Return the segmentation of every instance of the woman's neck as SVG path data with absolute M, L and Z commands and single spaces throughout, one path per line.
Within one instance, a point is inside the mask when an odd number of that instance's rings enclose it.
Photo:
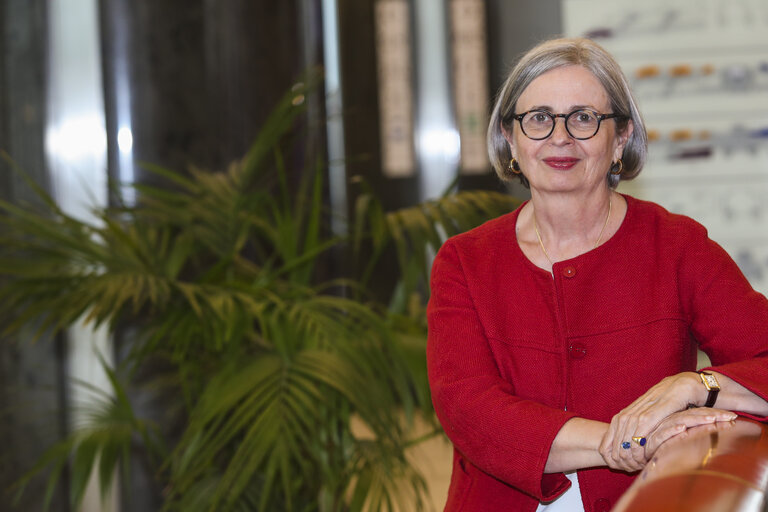
M 523 220 L 527 229 L 523 240 L 536 245 L 549 264 L 546 268 L 550 268 L 553 263 L 578 256 L 593 249 L 608 239 L 616 230 L 621 222 L 616 223 L 617 217 L 623 218 L 625 211 L 625 204 L 618 194 L 614 194 L 610 189 L 604 188 L 588 196 L 583 196 L 543 194 L 533 191 L 531 201 L 527 206 L 528 211 Z

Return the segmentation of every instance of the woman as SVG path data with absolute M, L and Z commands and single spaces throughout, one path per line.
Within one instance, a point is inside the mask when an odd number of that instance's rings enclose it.
M 453 472 L 446 510 L 455 511 L 609 510 L 661 443 L 691 426 L 735 419 L 737 413 L 764 420 L 768 414 L 768 300 L 752 289 L 726 252 L 708 238 L 704 228 L 690 219 L 614 191 L 619 180 L 635 178 L 644 163 L 647 143 L 644 125 L 624 75 L 609 53 L 593 42 L 579 38 L 548 41 L 529 51 L 511 72 L 495 103 L 488 132 L 490 158 L 502 180 L 518 177 L 531 189 L 531 199 L 513 212 L 445 242 L 433 264 L 429 309 L 428 369 L 436 413 L 455 448 Z M 695 372 L 697 346 L 708 354 L 713 364 L 705 378 Z

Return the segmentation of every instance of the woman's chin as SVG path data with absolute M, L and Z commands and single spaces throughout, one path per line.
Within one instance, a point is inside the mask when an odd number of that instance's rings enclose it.
M 543 192 L 564 192 L 573 191 L 575 192 L 583 188 L 585 184 L 583 179 L 580 179 L 570 171 L 565 172 L 560 172 L 556 175 L 550 176 L 545 179 L 530 181 L 530 188 Z

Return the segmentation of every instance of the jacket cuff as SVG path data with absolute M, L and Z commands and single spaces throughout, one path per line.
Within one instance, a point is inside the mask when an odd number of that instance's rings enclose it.
M 541 480 L 541 496 L 536 497 L 543 502 L 551 502 L 563 494 L 571 485 L 570 480 L 566 477 L 564 473 L 550 473 L 544 474 Z
M 756 359 L 703 368 L 699 371 L 712 371 L 723 375 L 731 379 L 757 395 L 768 402 L 768 382 L 766 382 L 765 373 L 766 362 L 764 358 L 758 358 Z M 746 412 L 740 411 L 733 411 L 740 415 L 761 422 L 768 422 L 768 416 L 761 416 Z
M 551 448 L 555 438 L 566 422 L 578 415 L 574 412 L 549 409 L 548 412 L 550 417 L 545 421 L 531 421 L 528 434 L 532 446 L 539 446 L 542 451 L 538 456 L 531 459 L 532 467 L 530 484 L 524 486 L 531 490 L 536 489 L 540 492 L 535 493 L 534 497 L 543 502 L 549 502 L 559 497 L 571 486 L 571 482 L 562 472 L 556 473 L 548 473 L 544 472 Z M 545 419 L 540 416 L 540 420 Z

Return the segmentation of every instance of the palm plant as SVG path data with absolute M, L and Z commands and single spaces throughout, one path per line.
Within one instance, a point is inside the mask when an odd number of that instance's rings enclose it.
M 78 505 L 91 472 L 96 470 L 104 492 L 118 467 L 127 475 L 138 451 L 164 491 L 164 510 L 203 511 L 219 510 L 304 511 L 422 510 L 426 493 L 424 480 L 407 459 L 410 420 L 418 410 L 431 418 L 423 358 L 425 282 L 430 256 L 444 238 L 510 209 L 516 202 L 504 193 L 462 192 L 396 212 L 385 212 L 371 192 L 363 190 L 358 198 L 348 237 L 334 236 L 325 227 L 322 166 L 304 172 L 299 184 L 291 186 L 279 147 L 303 109 L 294 98 L 309 92 L 296 87 L 280 102 L 246 156 L 218 174 L 191 168 L 185 173 L 149 166 L 164 182 L 162 186 L 137 185 L 141 199 L 137 206 L 97 210 L 98 223 L 83 222 L 66 214 L 42 191 L 44 209 L 0 203 L 0 275 L 7 281 L 0 290 L 0 311 L 8 334 L 34 321 L 41 332 L 64 329 L 82 318 L 115 332 L 128 325 L 136 331 L 119 369 L 106 368 L 113 388 L 89 407 L 88 422 L 50 450 L 19 483 L 20 489 L 35 472 L 50 468 L 47 502 L 63 467 L 71 467 L 71 501 Z M 125 386 L 151 361 L 163 361 L 163 372 L 147 383 L 170 404 L 163 422 L 138 417 Z M 365 284 L 386 248 L 395 246 L 402 278 L 391 301 L 376 302 Z M 367 255 L 358 275 L 328 278 L 318 269 L 333 251 L 347 251 L 351 258 Z M 362 435 L 352 424 L 363 424 L 371 435 Z

